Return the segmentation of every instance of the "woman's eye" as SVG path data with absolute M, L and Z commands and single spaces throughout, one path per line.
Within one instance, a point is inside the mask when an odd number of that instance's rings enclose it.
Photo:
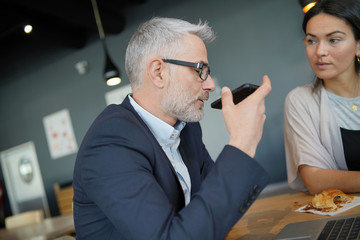
M 330 39 L 330 43 L 336 43 L 340 41 L 339 39 Z
M 316 43 L 316 41 L 312 39 L 306 39 L 305 42 L 307 45 L 312 45 Z

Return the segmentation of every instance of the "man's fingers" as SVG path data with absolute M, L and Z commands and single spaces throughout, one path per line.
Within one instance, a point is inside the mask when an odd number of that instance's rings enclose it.
M 221 95 L 222 106 L 227 105 L 231 103 L 233 104 L 233 96 L 231 90 L 227 87 L 223 87 L 222 90 L 221 94 L 222 96 Z
M 272 88 L 271 86 L 271 82 L 268 76 L 266 75 L 264 75 L 262 79 L 262 83 L 261 85 L 250 97 L 261 99 L 264 99 L 270 92 Z M 222 90 L 222 106 L 229 105 L 230 103 L 230 106 L 233 105 L 233 96 L 231 90 L 227 87 L 223 87 Z
M 265 98 L 270 92 L 272 88 L 271 86 L 271 82 L 268 76 L 266 75 L 264 75 L 262 79 L 262 85 L 255 91 L 257 96 L 258 93 L 260 97 Z

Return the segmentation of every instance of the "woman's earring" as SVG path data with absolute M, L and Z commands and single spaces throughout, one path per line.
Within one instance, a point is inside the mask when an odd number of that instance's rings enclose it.
M 357 55 L 357 60 L 360 65 L 360 57 L 358 56 Z

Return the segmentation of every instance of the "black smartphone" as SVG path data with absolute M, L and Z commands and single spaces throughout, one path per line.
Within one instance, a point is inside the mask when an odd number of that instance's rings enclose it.
M 248 83 L 246 83 L 244 84 L 233 90 L 232 89 L 233 99 L 234 104 L 236 104 L 238 103 L 254 92 L 259 86 L 257 85 L 252 84 Z M 211 103 L 211 107 L 217 109 L 221 109 L 222 107 L 221 98 L 218 99 Z

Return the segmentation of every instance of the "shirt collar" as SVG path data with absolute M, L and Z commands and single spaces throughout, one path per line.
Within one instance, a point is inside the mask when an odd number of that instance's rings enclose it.
M 179 121 L 173 126 L 170 125 L 158 118 L 153 115 L 144 109 L 139 105 L 136 102 L 129 94 L 128 96 L 131 104 L 149 128 L 150 130 L 158 141 L 161 146 L 172 144 L 178 139 L 181 131 L 185 126 L 186 124 L 185 122 Z

